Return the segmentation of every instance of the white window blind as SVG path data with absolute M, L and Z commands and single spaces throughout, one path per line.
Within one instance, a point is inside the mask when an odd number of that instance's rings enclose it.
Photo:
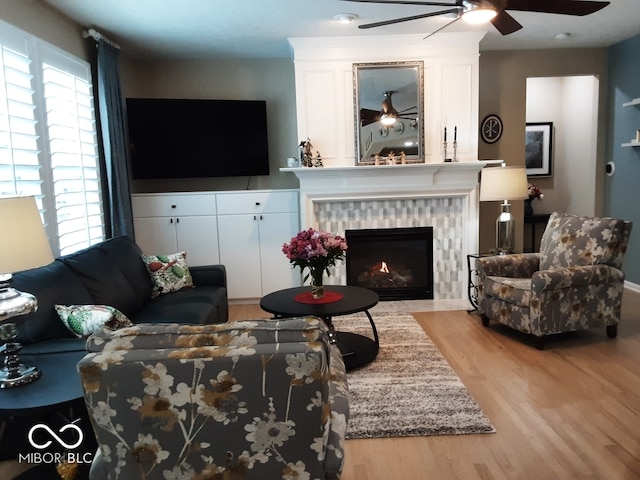
M 2 58 L 0 129 L 0 195 L 36 195 L 53 249 L 60 254 L 66 254 L 102 241 L 104 237 L 104 221 L 91 76 L 89 64 L 5 23 L 0 22 L 0 43 Z

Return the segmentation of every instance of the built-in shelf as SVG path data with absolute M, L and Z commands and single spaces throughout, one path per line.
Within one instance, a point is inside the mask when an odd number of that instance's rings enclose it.
M 640 105 L 640 98 L 636 98 L 629 102 L 623 103 L 623 107 L 628 107 L 638 105 Z M 622 144 L 622 147 L 640 147 L 640 141 L 636 140 L 636 141 L 632 140 L 631 142 L 625 143 Z

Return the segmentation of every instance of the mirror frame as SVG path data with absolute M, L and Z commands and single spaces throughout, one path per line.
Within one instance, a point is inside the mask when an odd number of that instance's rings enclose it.
M 375 153 L 368 155 L 363 143 L 368 142 L 370 148 L 376 137 L 385 138 L 390 135 L 406 137 L 414 131 L 417 142 L 417 149 L 406 155 L 406 163 L 424 163 L 424 63 L 420 61 L 399 61 L 401 62 L 353 63 L 353 71 L 355 150 L 355 165 L 375 165 Z M 393 105 L 401 115 L 410 113 L 415 122 L 404 116 L 396 121 L 395 125 L 386 127 L 380 123 L 380 116 L 375 114 L 382 108 L 382 102 L 385 98 L 385 92 L 391 92 L 391 98 L 398 102 Z M 397 160 L 403 145 L 394 152 Z M 365 131 L 364 126 L 374 125 Z M 363 113 L 369 112 L 367 119 Z M 370 116 L 372 111 L 376 117 Z M 393 144 L 386 149 L 393 148 Z

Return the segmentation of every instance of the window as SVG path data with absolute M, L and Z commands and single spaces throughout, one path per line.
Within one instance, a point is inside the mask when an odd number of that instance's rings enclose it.
M 91 76 L 89 64 L 5 23 L 0 21 L 0 196 L 35 195 L 54 251 L 66 254 L 102 241 L 105 232 Z

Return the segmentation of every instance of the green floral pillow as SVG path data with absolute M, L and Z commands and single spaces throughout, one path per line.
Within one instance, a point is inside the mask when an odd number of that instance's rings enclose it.
M 179 253 L 168 255 L 142 255 L 143 260 L 148 270 L 153 287 L 152 292 L 152 299 L 160 295 L 180 290 L 186 288 L 190 288 L 194 287 L 192 278 L 186 262 L 186 252 L 179 252 Z
M 104 327 L 115 330 L 125 327 L 130 327 L 134 325 L 124 314 L 114 307 L 103 305 L 55 305 L 55 309 L 63 323 L 72 333 L 78 337 L 87 337 Z

